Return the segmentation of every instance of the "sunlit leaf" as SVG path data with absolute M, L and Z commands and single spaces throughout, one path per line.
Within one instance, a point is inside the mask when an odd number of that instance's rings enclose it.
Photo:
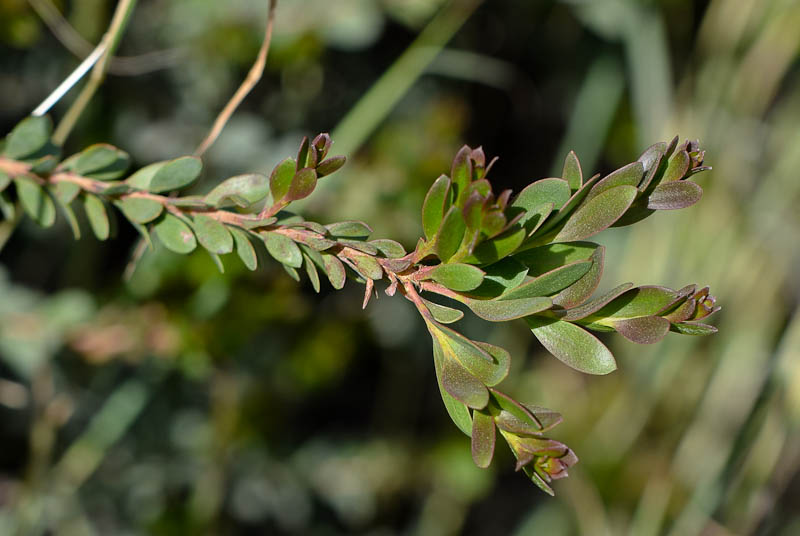
M 477 288 L 483 281 L 485 274 L 481 269 L 469 264 L 442 264 L 437 266 L 428 273 L 428 277 L 452 290 L 459 291 L 468 291 Z
M 602 375 L 610 373 L 616 369 L 616 364 L 612 354 L 596 337 L 577 325 L 568 322 L 551 320 L 538 317 L 527 317 L 526 320 L 534 335 L 550 353 L 569 366 L 584 373 Z
M 445 263 L 455 254 L 461 244 L 466 229 L 466 225 L 460 209 L 456 206 L 452 206 L 447 212 L 443 220 L 435 239 L 435 247 L 436 253 L 440 260 Z
M 513 300 L 543 296 L 550 296 L 576 282 L 589 271 L 593 263 L 592 261 L 580 261 L 565 265 L 545 273 L 531 280 L 525 282 L 516 288 L 512 289 L 500 296 L 499 300 Z
M 463 299 L 464 302 L 476 315 L 485 320 L 495 322 L 503 322 L 528 316 L 548 309 L 553 306 L 551 299 L 546 297 L 525 297 L 525 298 L 502 300 L 489 300 Z
M 490 465 L 494 452 L 496 440 L 496 435 L 494 419 L 487 412 L 475 410 L 473 413 L 473 417 L 471 441 L 471 451 L 473 460 L 476 465 L 481 468 L 486 468 Z
M 620 185 L 603 192 L 590 200 L 567 219 L 566 223 L 553 240 L 557 242 L 565 242 L 581 240 L 593 235 L 607 228 L 620 218 L 630 206 L 638 194 L 636 187 L 627 185 Z
M 237 206 L 245 208 L 264 200 L 270 193 L 269 184 L 269 179 L 265 175 L 253 173 L 235 176 L 227 179 L 218 185 L 207 194 L 204 199 L 207 204 L 217 207 L 222 207 Z
M 703 191 L 701 187 L 695 183 L 690 181 L 676 181 L 663 183 L 654 188 L 647 199 L 647 208 L 655 210 L 673 210 L 685 208 L 693 205 L 701 199 Z
M 441 305 L 430 301 L 423 298 L 423 302 L 426 306 L 436 321 L 446 325 L 457 321 L 463 318 L 464 314 L 462 311 Z
M 273 170 L 269 179 L 269 185 L 273 198 L 275 202 L 282 200 L 288 192 L 294 178 L 296 170 L 296 164 L 295 160 L 291 158 L 287 158 L 278 164 Z
M 422 212 L 422 222 L 424 235 L 427 240 L 431 240 L 435 237 L 444 216 L 447 202 L 449 198 L 450 188 L 450 180 L 447 176 L 442 175 L 433 183 L 428 192 L 423 203 Z
M 330 235 L 336 237 L 358 239 L 366 239 L 372 234 L 372 230 L 366 223 L 359 221 L 344 221 L 327 225 L 326 227 Z
M 574 151 L 570 151 L 565 159 L 562 174 L 562 178 L 567 181 L 571 190 L 576 191 L 580 189 L 583 183 L 583 175 L 579 161 Z

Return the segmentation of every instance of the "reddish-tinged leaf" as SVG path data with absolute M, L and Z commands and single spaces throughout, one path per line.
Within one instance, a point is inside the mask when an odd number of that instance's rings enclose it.
M 302 199 L 311 194 L 316 186 L 317 178 L 316 171 L 312 168 L 307 167 L 299 170 L 294 176 L 287 193 L 286 198 L 293 201 Z
M 290 158 L 286 158 L 273 169 L 269 178 L 269 185 L 273 198 L 274 202 L 278 202 L 284 198 L 288 192 L 294 178 L 296 170 L 296 163 L 294 159 Z
M 625 283 L 615 288 L 603 295 L 578 307 L 573 308 L 568 310 L 562 319 L 566 321 L 573 321 L 582 319 L 599 310 L 616 298 L 633 287 L 633 283 Z
M 452 181 L 456 197 L 456 203 L 461 207 L 468 194 L 468 189 L 469 185 L 472 180 L 472 163 L 470 157 L 471 149 L 465 145 L 459 151 L 456 155 L 453 162 L 451 172 Z
M 509 291 L 500 296 L 499 300 L 512 300 L 542 296 L 550 296 L 571 285 L 577 281 L 587 273 L 592 266 L 593 261 L 580 261 L 562 266 L 524 283 L 516 288 Z
M 343 288 L 346 280 L 346 271 L 341 261 L 333 255 L 325 253 L 321 253 L 324 264 L 325 272 L 328 277 L 331 284 L 336 290 Z
M 689 169 L 691 162 L 688 152 L 685 150 L 681 150 L 670 158 L 662 179 L 660 184 L 664 184 L 675 181 L 679 181 L 685 176 Z
M 716 327 L 702 323 L 686 321 L 688 322 L 680 322 L 672 324 L 670 329 L 675 332 L 687 335 L 700 335 L 698 336 L 713 334 L 718 331 Z
M 583 183 L 583 177 L 581 167 L 578 159 L 574 151 L 570 151 L 565 160 L 562 173 L 562 177 L 567 181 L 572 191 L 576 191 L 580 189 Z
M 436 321 L 446 325 L 457 321 L 463 318 L 464 314 L 462 311 L 448 307 L 423 299 L 422 300 Z
M 526 298 L 504 300 L 481 300 L 464 298 L 463 301 L 472 311 L 476 315 L 485 320 L 495 322 L 503 322 L 528 316 L 548 309 L 552 307 L 552 301 L 546 297 L 528 297 Z
M 647 208 L 653 210 L 675 210 L 689 207 L 695 204 L 701 199 L 703 191 L 701 187 L 695 183 L 690 181 L 676 181 L 659 184 L 647 198 Z
M 601 193 L 617 186 L 626 185 L 637 187 L 643 176 L 644 170 L 642 163 L 637 161 L 622 167 L 611 173 L 596 183 L 589 193 L 586 198 L 587 202 Z
M 494 419 L 487 412 L 474 410 L 473 417 L 471 443 L 471 451 L 473 460 L 476 465 L 481 468 L 486 468 L 490 465 L 494 452 L 496 440 L 496 435 Z
M 577 306 L 587 300 L 594 293 L 598 286 L 603 273 L 605 248 L 600 245 L 591 256 L 592 266 L 578 281 L 564 289 L 552 298 L 554 304 L 566 309 Z
M 635 186 L 621 185 L 610 189 L 601 193 L 581 206 L 568 220 L 553 240 L 557 242 L 565 242 L 581 240 L 593 235 L 609 227 L 624 214 L 636 198 L 638 191 Z
M 432 337 L 434 360 L 437 381 L 442 399 L 446 409 L 452 420 L 465 435 L 471 436 L 472 418 L 469 410 L 466 406 L 451 395 L 444 387 L 442 381 L 442 374 L 443 364 L 445 357 L 441 347 L 435 336 Z
M 670 328 L 670 322 L 662 317 L 654 316 L 644 316 L 615 321 L 613 325 L 617 332 L 624 336 L 626 339 L 639 344 L 650 344 L 658 342 L 666 335 Z
M 445 356 L 442 365 L 442 374 L 441 378 L 444 389 L 452 396 L 463 404 L 471 408 L 478 409 L 484 408 L 488 402 L 488 391 L 485 385 L 468 371 L 453 358 Z

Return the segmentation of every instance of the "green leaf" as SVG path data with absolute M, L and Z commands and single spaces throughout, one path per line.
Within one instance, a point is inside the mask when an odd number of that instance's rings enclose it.
M 150 191 L 150 184 L 153 178 L 158 171 L 165 166 L 169 162 L 157 162 L 140 169 L 125 180 L 127 184 L 135 188 L 146 191 Z
M 471 452 L 474 463 L 480 468 L 486 468 L 490 465 L 494 452 L 496 440 L 496 435 L 494 419 L 487 413 L 483 411 L 474 410 L 471 439 Z
M 455 206 L 451 206 L 445 216 L 436 236 L 435 249 L 437 255 L 444 264 L 455 254 L 461 244 L 466 229 L 466 225 L 459 207 Z
M 686 208 L 695 204 L 701 199 L 703 191 L 701 187 L 693 182 L 687 181 L 664 182 L 655 187 L 647 199 L 647 208 L 654 210 L 674 210 Z
M 536 415 L 531 412 L 523 405 L 517 402 L 505 394 L 493 388 L 490 390 L 491 398 L 493 403 L 490 408 L 494 414 L 498 427 L 505 431 L 520 435 L 539 435 L 545 428 Z
M 496 297 L 508 290 L 516 287 L 523 282 L 528 272 L 528 268 L 523 264 L 512 257 L 507 257 L 502 260 L 487 267 L 483 268 L 485 275 L 483 282 L 480 286 L 469 292 L 469 295 L 475 297 Z
M 59 181 L 52 188 L 53 192 L 57 199 L 63 203 L 68 204 L 72 202 L 78 195 L 81 191 L 80 187 L 76 184 L 71 182 Z
M 572 308 L 568 310 L 562 319 L 566 321 L 574 321 L 582 319 L 596 312 L 613 300 L 633 287 L 633 283 L 625 283 L 618 286 L 599 297 L 578 307 Z
M 602 319 L 607 318 L 611 319 L 626 318 L 655 315 L 674 304 L 681 297 L 679 293 L 671 289 L 658 286 L 643 286 L 629 290 L 615 299 L 588 318 L 593 319 L 599 319 L 598 322 L 603 323 Z
M 481 243 L 476 247 L 471 255 L 462 259 L 464 263 L 479 264 L 492 264 L 506 257 L 515 251 L 522 243 L 526 236 L 526 230 L 520 226 L 515 226 L 495 238 Z
M 669 160 L 665 171 L 659 185 L 681 180 L 689 170 L 691 163 L 690 156 L 686 150 L 681 150 L 673 155 Z
M 590 242 L 572 242 L 570 243 L 556 243 L 544 245 L 515 254 L 514 258 L 529 267 L 529 275 L 538 276 L 567 264 L 589 259 L 600 245 Z
M 458 206 L 463 206 L 463 201 L 465 201 L 468 194 L 468 187 L 472 179 L 472 163 L 470 157 L 471 151 L 469 147 L 465 145 L 457 152 L 452 165 L 451 174 L 455 197 L 455 201 Z
M 116 203 L 127 219 L 134 222 L 143 224 L 155 220 L 162 212 L 164 208 L 162 204 L 158 201 L 153 199 L 138 197 L 125 197 Z
M 464 314 L 462 311 L 448 307 L 423 299 L 422 300 L 436 321 L 446 325 L 457 321 L 463 318 Z
M 288 192 L 294 178 L 296 170 L 296 164 L 295 160 L 291 158 L 287 158 L 278 164 L 273 170 L 270 176 L 269 181 L 270 189 L 275 202 L 282 200 Z
M 544 297 L 530 297 L 526 298 L 505 300 L 478 300 L 466 298 L 462 300 L 476 315 L 485 320 L 493 322 L 503 322 L 528 316 L 548 309 L 552 307 L 552 302 L 550 298 Z
M 670 329 L 675 332 L 688 335 L 702 336 L 716 333 L 718 331 L 716 327 L 697 322 L 679 322 L 672 324 Z
M 449 208 L 446 203 L 449 201 L 451 180 L 447 176 L 441 175 L 431 186 L 424 200 L 422 210 L 422 222 L 423 230 L 426 240 L 430 241 L 436 236 L 443 219 L 446 208 Z
M 311 258 L 307 254 L 303 253 L 304 261 L 304 265 L 306 269 L 307 274 L 314 290 L 318 293 L 320 292 L 320 279 L 315 264 Z
M 394 259 L 402 258 L 406 255 L 406 251 L 401 244 L 393 240 L 387 239 L 379 239 L 368 242 L 377 248 L 381 254 L 387 258 Z
M 533 182 L 523 189 L 511 205 L 511 207 L 522 209 L 530 213 L 547 204 L 552 204 L 555 210 L 562 208 L 571 196 L 569 183 L 563 179 L 553 178 L 547 178 Z
M 79 240 L 81 237 L 81 230 L 75 213 L 70 204 L 62 201 L 56 196 L 55 200 L 61 210 L 71 229 L 75 240 Z
M 605 248 L 600 245 L 591 256 L 592 266 L 577 282 L 568 286 L 552 298 L 554 304 L 567 309 L 577 306 L 589 299 L 598 287 L 603 272 L 604 264 L 604 256 Z
M 581 240 L 593 235 L 607 228 L 619 219 L 632 204 L 638 193 L 636 187 L 622 184 L 601 193 L 579 208 L 572 216 L 568 218 L 564 226 L 552 241 L 559 242 L 565 242 Z
M 299 149 L 297 157 L 297 170 L 305 167 L 309 165 L 310 147 L 310 143 L 307 136 L 304 136 Z M 313 161 L 311 164 L 314 165 Z
M 638 159 L 643 165 L 645 175 L 638 188 L 642 192 L 646 191 L 656 174 L 662 166 L 662 160 L 668 145 L 664 142 L 659 142 L 646 149 Z
M 442 370 L 445 357 L 441 347 L 435 337 L 432 337 L 435 370 L 440 393 L 446 409 L 449 415 L 458 428 L 467 436 L 471 436 L 472 420 L 469 409 L 461 402 L 452 396 L 445 388 L 442 382 Z
M 4 151 L 5 156 L 11 159 L 23 159 L 36 153 L 48 144 L 52 130 L 52 123 L 48 116 L 31 116 L 26 118 L 16 125 L 6 139 Z
M 48 192 L 38 184 L 32 180 L 23 176 L 20 176 L 14 179 L 18 197 L 26 213 L 38 224 L 43 227 L 49 227 L 54 224 L 56 215 L 54 202 Z
M 113 146 L 106 144 L 95 144 L 86 149 L 79 154 L 74 166 L 74 171 L 80 175 L 88 176 L 101 180 L 112 180 L 117 178 L 122 175 L 126 171 L 130 161 L 129 156 L 124 152 Z
M 378 252 L 378 248 L 370 243 L 357 240 L 352 240 L 339 238 L 337 242 L 341 245 L 346 246 L 371 256 L 377 256 Z
M 372 257 L 367 255 L 354 254 L 349 257 L 351 262 L 354 264 L 359 274 L 366 278 L 374 280 L 380 280 L 384 274 L 383 270 L 377 260 Z
M 669 321 L 659 316 L 645 316 L 618 320 L 613 323 L 615 330 L 627 339 L 638 344 L 652 344 L 658 342 L 668 333 L 671 325 Z
M 219 255 L 233 252 L 234 241 L 232 236 L 224 224 L 206 215 L 200 214 L 194 216 L 193 226 L 197 239 L 202 246 L 210 252 Z
M 53 154 L 46 154 L 31 164 L 30 172 L 37 175 L 46 175 L 51 173 L 56 168 L 60 161 Z
M 191 252 L 195 249 L 197 244 L 195 236 L 189 226 L 177 217 L 168 213 L 164 213 L 161 218 L 154 224 L 154 230 L 156 235 L 166 248 L 174 252 L 181 254 L 187 254 Z
M 234 241 L 237 254 L 247 268 L 252 271 L 257 268 L 257 256 L 253 245 L 248 236 L 248 233 L 235 227 L 227 227 Z
M 0 192 L 4 191 L 9 185 L 11 182 L 11 178 L 6 173 L 1 170 L 0 171 Z
M 569 366 L 584 373 L 602 375 L 610 373 L 616 369 L 616 365 L 613 355 L 597 338 L 582 328 L 571 323 L 546 319 L 539 317 L 528 317 L 526 320 L 534 335 L 550 353 Z
M 254 173 L 235 176 L 227 179 L 218 185 L 213 189 L 204 197 L 204 201 L 208 204 L 218 208 L 234 206 L 238 206 L 242 208 L 247 208 L 265 199 L 270 193 L 269 182 L 269 178 L 264 175 Z
M 601 193 L 621 185 L 638 186 L 644 174 L 644 168 L 642 163 L 637 161 L 616 170 L 597 182 L 590 191 L 585 200 L 587 202 Z
M 599 178 L 599 175 L 595 175 L 583 184 L 581 188 L 573 194 L 571 198 L 566 202 L 562 208 L 548 218 L 546 222 L 539 227 L 532 236 L 536 235 L 540 236 L 544 234 L 557 226 L 566 218 L 572 215 L 573 211 L 584 201 Z
M 317 175 L 315 169 L 307 167 L 299 170 L 294 176 L 286 196 L 286 199 L 293 201 L 303 199 L 312 193 L 316 186 L 317 180 Z
M 468 291 L 477 288 L 483 281 L 485 275 L 483 270 L 472 265 L 464 264 L 441 264 L 432 269 L 428 274 L 430 278 L 439 283 L 452 290 L 459 291 Z
M 185 156 L 167 162 L 159 169 L 155 172 L 149 185 L 149 190 L 156 193 L 173 191 L 182 189 L 191 184 L 198 178 L 202 170 L 202 161 L 195 157 Z
M 571 285 L 577 281 L 587 273 L 592 266 L 593 262 L 589 261 L 579 261 L 562 266 L 524 283 L 518 287 L 507 292 L 500 296 L 499 300 L 513 300 L 543 296 L 550 296 Z
M 483 384 L 490 386 L 498 384 L 507 376 L 510 366 L 510 354 L 502 348 L 484 343 L 473 342 L 459 333 L 445 326 L 437 325 L 431 329 L 433 334 L 438 340 L 446 357 L 451 358 L 458 363 L 471 375 L 475 377 Z
M 293 267 L 286 264 L 281 264 L 282 267 L 291 278 L 297 282 L 300 282 L 300 277 L 299 273 L 296 268 Z
M 267 250 L 271 256 L 281 263 L 294 268 L 299 268 L 302 264 L 302 254 L 299 248 L 295 242 L 284 235 L 272 232 L 262 232 L 261 236 L 264 241 Z
M 17 211 L 15 203 L 10 199 L 6 192 L 0 192 L 0 213 L 1 211 L 5 220 L 14 220 L 16 217 Z
M 110 226 L 109 215 L 105 205 L 99 197 L 87 193 L 84 198 L 84 208 L 91 227 L 96 237 L 102 241 L 108 239 L 110 232 Z
M 337 155 L 322 161 L 316 168 L 318 178 L 330 175 L 343 167 L 346 162 L 346 157 L 342 155 Z
M 346 272 L 343 264 L 336 256 L 326 253 L 321 253 L 324 264 L 326 274 L 330 282 L 334 289 L 339 290 L 343 287 L 346 281 Z
M 344 221 L 330 224 L 329 223 L 326 227 L 330 235 L 335 237 L 359 239 L 367 239 L 372 232 L 372 229 L 365 223 L 358 221 Z
M 479 409 L 485 407 L 488 402 L 488 391 L 485 385 L 473 375 L 468 372 L 457 360 L 445 354 L 442 365 L 442 384 L 445 390 L 457 400 L 469 407 Z
M 562 173 L 562 177 L 567 181 L 571 190 L 576 191 L 580 189 L 583 183 L 583 177 L 581 167 L 578 159 L 574 151 L 570 151 L 565 160 Z

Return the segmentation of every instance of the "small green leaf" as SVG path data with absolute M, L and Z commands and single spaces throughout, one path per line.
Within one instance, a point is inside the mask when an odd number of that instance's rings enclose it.
M 149 191 L 151 182 L 156 173 L 169 162 L 157 162 L 140 169 L 125 180 L 126 183 L 131 186 L 140 190 Z
M 116 203 L 127 219 L 134 222 L 143 224 L 155 220 L 162 213 L 164 206 L 158 201 L 153 199 L 138 197 L 126 197 Z
M 575 209 L 584 201 L 599 178 L 599 175 L 595 175 L 583 184 L 581 188 L 573 194 L 571 198 L 565 203 L 563 207 L 549 217 L 531 236 L 541 236 L 561 223 L 565 219 L 572 215 Z
M 432 337 L 434 360 L 435 370 L 440 393 L 446 409 L 449 415 L 458 428 L 467 436 L 471 436 L 472 420 L 469 409 L 461 402 L 452 396 L 444 387 L 442 380 L 442 373 L 443 363 L 445 358 L 441 347 L 435 337 Z
M 474 410 L 471 440 L 471 452 L 474 463 L 480 468 L 486 468 L 490 465 L 494 452 L 496 440 L 496 435 L 494 419 L 487 412 Z
M 716 327 L 702 323 L 696 322 L 688 322 L 678 322 L 671 325 L 671 331 L 683 334 L 700 336 L 712 334 L 716 333 L 718 331 Z
M 668 308 L 681 298 L 680 294 L 674 290 L 658 286 L 644 286 L 631 289 L 613 300 L 588 318 L 597 319 L 602 323 L 603 318 L 615 319 L 620 318 L 630 318 L 644 316 L 655 315 Z
M 406 251 L 401 244 L 393 240 L 387 239 L 377 239 L 369 242 L 369 244 L 374 245 L 385 258 L 396 259 L 404 257 L 406 255 Z
M 36 153 L 48 144 L 52 130 L 52 123 L 48 116 L 29 116 L 16 125 L 6 139 L 4 151 L 5 155 L 11 159 L 23 159 Z
M 317 180 L 317 175 L 315 169 L 307 167 L 299 170 L 294 176 L 286 196 L 286 199 L 293 201 L 303 199 L 312 193 L 316 186 Z
M 459 291 L 467 291 L 475 289 L 483 282 L 485 273 L 479 268 L 472 265 L 464 264 L 442 264 L 437 266 L 428 273 L 428 277 L 452 290 Z
M 284 235 L 272 232 L 262 232 L 261 235 L 265 243 L 267 250 L 271 256 L 281 263 L 294 268 L 299 268 L 302 264 L 302 254 L 299 248 L 295 242 Z
M 472 163 L 470 158 L 471 150 L 466 144 L 459 150 L 454 159 L 451 170 L 452 184 L 454 191 L 456 204 L 461 208 L 468 195 L 468 187 L 472 179 Z
M 87 193 L 84 198 L 84 208 L 91 227 L 96 237 L 102 241 L 108 239 L 110 232 L 110 222 L 108 213 L 105 205 L 99 197 Z
M 459 333 L 445 326 L 437 325 L 432 328 L 428 325 L 432 333 L 438 340 L 446 357 L 450 358 L 459 363 L 471 375 L 475 377 L 483 384 L 490 386 L 498 384 L 507 376 L 510 366 L 510 354 L 502 348 L 484 343 L 473 342 Z
M 426 240 L 430 241 L 436 236 L 443 219 L 449 198 L 451 180 L 445 175 L 441 175 L 431 186 L 425 198 L 422 208 L 422 222 L 423 230 Z
M 670 322 L 662 317 L 656 316 L 644 316 L 615 321 L 613 325 L 617 332 L 630 341 L 640 344 L 652 344 L 661 340 L 667 333 L 670 329 Z
M 383 270 L 377 260 L 370 256 L 358 254 L 352 254 L 349 258 L 361 276 L 374 280 L 380 280 L 384 274 Z
M 246 208 L 263 200 L 270 194 L 269 179 L 265 175 L 253 173 L 235 176 L 227 179 L 218 185 L 213 189 L 204 197 L 204 201 L 208 204 L 218 208 L 234 206 Z
M 539 317 L 528 317 L 526 320 L 534 335 L 550 353 L 569 366 L 584 373 L 602 375 L 610 373 L 616 369 L 616 365 L 613 355 L 597 338 L 582 328 L 571 323 L 546 319 Z
M 496 423 L 502 430 L 516 434 L 533 435 L 540 434 L 544 429 L 543 425 L 536 415 L 531 412 L 523 405 L 514 400 L 505 394 L 493 388 L 490 391 L 493 404 L 489 407 L 495 414 Z
M 495 238 L 481 243 L 476 247 L 471 255 L 464 258 L 463 262 L 474 264 L 492 264 L 506 257 L 514 252 L 522 243 L 526 236 L 526 230 L 520 226 L 517 225 Z
M 547 178 L 533 182 L 523 189 L 511 205 L 511 207 L 522 209 L 529 213 L 535 211 L 540 207 L 549 203 L 553 205 L 553 209 L 557 210 L 564 206 L 571 196 L 569 183 L 563 179 L 553 178 Z
M 190 227 L 180 219 L 173 215 L 168 213 L 164 213 L 161 218 L 154 224 L 154 230 L 156 235 L 166 248 L 174 252 L 181 254 L 187 254 L 191 252 L 195 249 L 197 244 L 196 239 Z
M 156 193 L 173 191 L 182 189 L 191 184 L 198 178 L 202 170 L 202 162 L 199 158 L 186 156 L 175 159 L 167 162 L 159 169 L 155 172 L 149 185 L 149 190 Z
M 579 280 L 565 288 L 552 298 L 554 304 L 566 309 L 578 306 L 589 298 L 594 293 L 598 286 L 603 272 L 605 247 L 599 246 L 594 252 L 590 258 L 592 265 L 590 269 Z
M 583 177 L 581 167 L 578 159 L 574 151 L 570 151 L 565 160 L 562 173 L 562 177 L 567 181 L 571 190 L 576 191 L 580 189 L 583 183 Z
M 601 193 L 589 201 L 568 218 L 564 226 L 552 241 L 559 242 L 565 242 L 581 240 L 593 235 L 607 228 L 619 219 L 632 204 L 638 193 L 636 187 L 622 184 Z
M 445 356 L 443 360 L 442 369 L 442 384 L 445 390 L 457 400 L 469 407 L 479 409 L 485 407 L 488 402 L 488 391 L 486 387 L 483 383 L 470 373 L 457 361 L 451 357 Z
M 89 147 L 80 153 L 74 165 L 74 171 L 80 175 L 90 176 L 95 172 L 101 172 L 115 164 L 119 160 L 123 160 L 126 168 L 129 161 L 128 155 L 115 147 L 107 144 L 96 144 Z
M 22 176 L 14 179 L 19 199 L 25 212 L 38 224 L 43 227 L 49 227 L 54 224 L 56 215 L 54 202 L 48 192 L 33 180 Z
M 297 171 L 309 165 L 310 147 L 310 143 L 307 136 L 304 136 L 299 149 L 297 157 Z M 315 164 L 313 161 L 311 165 Z
M 437 256 L 445 264 L 456 252 L 460 246 L 466 230 L 466 225 L 459 207 L 455 206 L 451 206 L 444 218 L 436 236 L 435 248 Z
M 453 323 L 463 318 L 464 314 L 462 311 L 448 307 L 423 299 L 422 300 L 436 321 L 445 324 Z
M 242 261 L 246 268 L 252 271 L 257 268 L 257 256 L 252 243 L 248 237 L 248 233 L 235 227 L 228 227 L 228 230 L 232 236 L 234 241 L 237 254 Z
M 59 181 L 53 187 L 53 193 L 62 203 L 69 204 L 76 198 L 81 191 L 80 187 L 76 184 L 71 182 Z
M 0 171 L 0 192 L 4 191 L 9 185 L 11 182 L 11 178 L 6 173 L 1 170 Z
M 691 164 L 690 156 L 686 150 L 681 150 L 673 155 L 669 160 L 665 171 L 659 185 L 681 180 L 687 173 Z
M 304 265 L 306 269 L 307 274 L 314 290 L 318 293 L 320 292 L 320 279 L 315 264 L 311 258 L 303 252 L 304 261 Z
M 516 287 L 523 282 L 528 272 L 528 268 L 523 264 L 512 257 L 507 257 L 502 260 L 487 267 L 483 268 L 485 275 L 483 283 L 477 288 L 469 292 L 469 296 L 478 297 L 494 298 L 506 291 Z
M 695 204 L 701 199 L 703 191 L 701 187 L 695 183 L 690 181 L 677 181 L 673 182 L 664 182 L 655 187 L 647 199 L 647 208 L 654 210 L 674 210 L 686 208 Z
M 287 158 L 278 164 L 273 170 L 269 179 L 269 184 L 272 195 L 275 202 L 282 200 L 288 192 L 294 178 L 296 170 L 296 164 L 295 160 L 291 158 Z
M 636 161 L 616 170 L 597 182 L 592 188 L 586 198 L 585 202 L 610 189 L 620 185 L 638 186 L 644 174 L 644 168 L 641 162 Z
M 599 245 L 591 242 L 572 242 L 570 243 L 556 243 L 544 245 L 515 254 L 514 258 L 529 267 L 529 275 L 538 276 L 567 264 L 591 258 Z
M 336 256 L 326 253 L 321 253 L 324 264 L 325 272 L 330 282 L 334 289 L 339 290 L 343 287 L 346 281 L 346 272 L 343 264 Z
M 378 252 L 378 248 L 370 243 L 357 240 L 351 240 L 339 238 L 334 244 L 338 242 L 338 244 L 351 248 L 371 256 L 377 256 Z
M 229 253 L 233 251 L 234 241 L 232 236 L 224 224 L 206 215 L 200 214 L 194 216 L 194 229 L 197 239 L 202 246 L 210 252 L 219 255 Z
M 367 239 L 372 232 L 372 229 L 365 223 L 358 221 L 344 221 L 330 224 L 329 223 L 326 227 L 330 235 L 335 237 L 359 239 Z
M 550 271 L 522 284 L 518 287 L 507 292 L 500 296 L 499 300 L 513 300 L 543 296 L 550 296 L 571 285 L 577 281 L 587 273 L 593 264 L 591 261 L 577 261 L 577 262 L 565 265 Z
M 527 298 L 505 300 L 486 300 L 464 299 L 463 301 L 476 315 L 485 320 L 493 322 L 505 322 L 511 320 L 528 316 L 548 309 L 552 307 L 552 302 L 550 298 L 544 297 L 529 297 Z

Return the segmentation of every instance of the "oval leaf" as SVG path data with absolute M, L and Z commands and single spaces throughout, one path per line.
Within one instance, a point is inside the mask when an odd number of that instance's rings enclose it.
M 589 201 L 575 212 L 566 222 L 553 241 L 558 242 L 565 242 L 581 240 L 597 233 L 609 227 L 621 217 L 633 202 L 638 193 L 637 187 L 622 184 L 601 193 Z
M 110 231 L 110 225 L 109 216 L 107 212 L 106 207 L 102 200 L 96 196 L 87 193 L 84 199 L 84 208 L 91 227 L 95 235 L 99 240 L 104 241 L 109 237 Z
M 445 215 L 436 237 L 435 247 L 437 255 L 442 262 L 447 262 L 457 251 L 461 243 L 466 230 L 466 225 L 460 209 L 456 206 L 452 206 Z
M 299 170 L 294 176 L 289 189 L 287 193 L 286 198 L 293 201 L 303 199 L 312 193 L 316 186 L 317 180 L 317 175 L 315 169 L 307 167 Z
M 32 155 L 47 145 L 50 139 L 50 135 L 52 131 L 52 123 L 48 116 L 31 116 L 26 118 L 16 125 L 7 138 L 5 143 L 4 154 L 11 159 L 22 159 Z
M 116 204 L 123 213 L 127 219 L 134 222 L 143 224 L 155 220 L 162 212 L 164 207 L 160 202 L 153 199 L 138 197 L 126 197 Z
M 326 227 L 330 235 L 335 237 L 359 239 L 366 239 L 372 234 L 372 230 L 366 223 L 359 221 L 344 221 L 330 224 L 329 223 Z
M 580 189 L 583 183 L 583 177 L 581 167 L 577 155 L 571 150 L 565 159 L 565 161 L 562 172 L 562 176 L 568 183 L 571 190 L 576 191 Z
M 195 236 L 189 226 L 184 222 L 172 214 L 165 213 L 159 221 L 154 225 L 154 230 L 156 235 L 163 244 L 169 249 L 174 252 L 182 254 L 187 254 L 191 252 L 195 249 L 197 244 Z
M 547 296 L 555 294 L 561 290 L 566 288 L 576 282 L 588 272 L 593 265 L 593 261 L 579 261 L 555 269 L 550 271 L 522 284 L 516 288 L 512 289 L 500 296 L 499 300 L 512 300 L 542 296 Z
M 224 224 L 208 216 L 201 214 L 194 216 L 194 230 L 197 238 L 201 245 L 210 252 L 218 255 L 233 252 L 234 241 L 233 237 Z
M 56 215 L 55 204 L 47 191 L 34 181 L 23 177 L 19 177 L 13 180 L 17 190 L 17 194 L 24 210 L 36 223 L 43 227 L 49 227 L 54 224 Z
M 271 232 L 263 232 L 261 235 L 264 241 L 267 250 L 271 256 L 281 263 L 294 268 L 299 268 L 302 264 L 302 254 L 296 243 L 289 238 L 283 235 Z
M 321 253 L 324 264 L 325 272 L 332 286 L 337 290 L 342 289 L 346 281 L 346 272 L 344 266 L 340 260 L 333 255 L 325 253 Z
M 158 193 L 179 190 L 193 183 L 199 176 L 202 169 L 202 163 L 200 159 L 195 157 L 185 156 L 167 162 L 155 172 L 149 185 L 149 191 Z
M 296 164 L 295 160 L 291 158 L 287 158 L 278 164 L 273 170 L 269 179 L 269 186 L 275 202 L 282 200 L 288 192 L 295 175 L 296 169 Z
M 490 465 L 494 452 L 496 440 L 496 435 L 494 419 L 487 413 L 477 410 L 473 412 L 473 417 L 471 441 L 471 452 L 474 463 L 480 468 L 486 468 Z
M 270 193 L 268 176 L 260 174 L 245 174 L 226 179 L 207 194 L 204 199 L 207 204 L 217 207 L 226 207 L 236 205 L 244 208 L 257 203 L 265 199 Z
M 432 240 L 438 231 L 445 213 L 446 203 L 449 197 L 450 189 L 450 178 L 442 174 L 431 186 L 424 200 L 422 210 L 422 222 L 423 230 L 426 240 Z
M 495 322 L 503 322 L 528 316 L 548 309 L 552 307 L 552 302 L 550 298 L 544 297 L 531 297 L 527 298 L 508 300 L 481 300 L 465 299 L 464 302 L 476 315 L 485 320 Z
M 449 324 L 457 321 L 463 318 L 464 314 L 462 311 L 448 307 L 423 299 L 423 302 L 435 320 L 443 324 Z
M 615 321 L 613 325 L 617 332 L 630 341 L 640 344 L 653 344 L 663 339 L 670 329 L 670 322 L 662 317 L 654 316 L 639 317 Z
M 442 264 L 437 266 L 428 273 L 428 276 L 435 281 L 454 291 L 467 291 L 475 289 L 483 282 L 485 273 L 479 268 L 475 266 L 466 264 Z
M 578 326 L 564 321 L 553 321 L 536 317 L 528 317 L 526 320 L 534 335 L 550 353 L 569 366 L 584 373 L 600 375 L 608 374 L 616 369 L 616 364 L 613 356 L 606 346 L 590 333 Z
M 257 269 L 257 256 L 253 245 L 245 231 L 234 227 L 229 227 L 228 229 L 234 241 L 237 254 L 247 268 L 251 271 Z
M 701 199 L 703 192 L 702 188 L 694 182 L 686 181 L 679 181 L 675 182 L 667 182 L 658 185 L 647 198 L 647 208 L 653 210 L 674 210 L 686 208 L 695 204 Z

